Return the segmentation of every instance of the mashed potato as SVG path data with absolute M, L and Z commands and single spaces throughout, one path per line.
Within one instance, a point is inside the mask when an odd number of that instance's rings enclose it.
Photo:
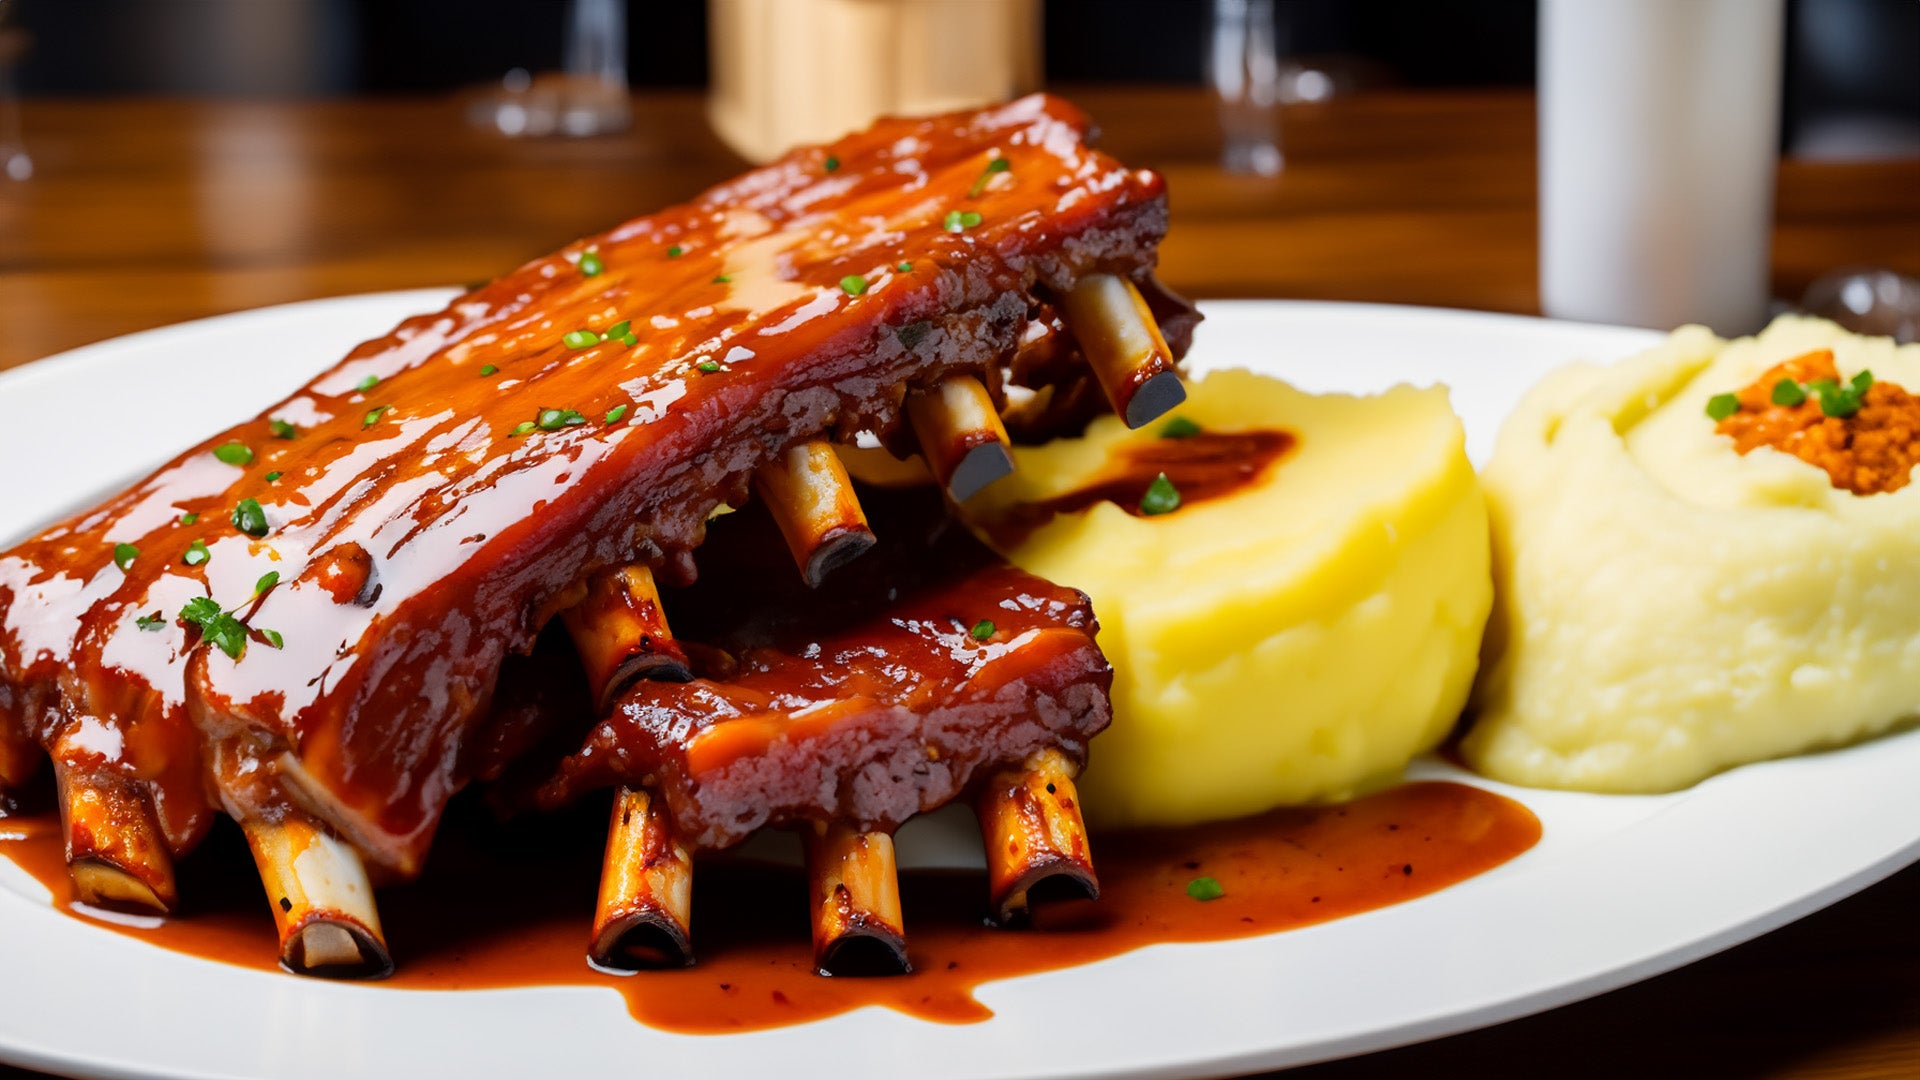
M 1920 486 L 1862 496 L 1836 486 L 1822 467 L 1766 445 L 1742 456 L 1707 414 L 1710 399 L 1757 384 L 1779 363 L 1829 348 L 1843 380 L 1869 368 L 1877 380 L 1920 389 L 1920 348 L 1852 336 L 1823 321 L 1784 317 L 1757 337 L 1725 343 L 1701 327 L 1684 327 L 1658 348 L 1615 367 L 1571 366 L 1540 383 L 1506 424 L 1484 479 L 1493 519 L 1497 602 L 1464 754 L 1488 776 L 1524 784 L 1616 792 L 1672 791 L 1735 765 L 1859 739 L 1898 723 L 1920 705 Z
M 1099 642 L 1116 669 L 1113 725 L 1094 742 L 1081 789 L 1089 816 L 1108 823 L 1179 824 L 1249 814 L 1280 805 L 1343 799 L 1396 778 L 1411 756 L 1434 745 L 1451 727 L 1467 693 L 1491 596 L 1485 508 L 1444 390 L 1401 387 L 1376 397 L 1314 396 L 1244 371 L 1222 371 L 1191 384 L 1189 402 L 1173 414 L 1213 437 L 1260 429 L 1289 432 L 1296 440 L 1252 485 L 1157 516 L 1134 516 L 1111 500 L 1056 515 L 1020 539 L 997 531 L 1003 553 L 1031 572 L 1087 591 L 1101 624 Z M 1092 424 L 1084 438 L 1018 450 L 1015 476 L 988 489 L 969 511 L 1003 522 L 1112 476 L 1116 459 L 1161 440 L 1165 422 L 1132 433 L 1108 416 Z

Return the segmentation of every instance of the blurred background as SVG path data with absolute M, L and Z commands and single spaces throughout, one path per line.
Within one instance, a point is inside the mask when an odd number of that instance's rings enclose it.
M 830 139 L 882 113 L 959 108 L 1043 87 L 1066 94 L 1091 112 L 1111 153 L 1168 176 L 1176 224 L 1162 250 L 1162 277 L 1186 293 L 1418 303 L 1661 325 L 1692 317 L 1735 331 L 1787 303 L 1870 317 L 1863 327 L 1915 334 L 1920 326 L 1920 2 L 1912 0 L 551 0 L 0 0 L 0 368 L 114 334 L 209 314 L 322 295 L 481 280 L 566 242 L 691 195 L 796 143 Z M 1554 27 L 1583 72 L 1560 85 L 1540 70 Z M 1563 194 L 1545 175 L 1585 180 Z M 1740 295 L 1715 299 L 1703 275 Z M 1548 123 L 1555 103 L 1574 119 Z

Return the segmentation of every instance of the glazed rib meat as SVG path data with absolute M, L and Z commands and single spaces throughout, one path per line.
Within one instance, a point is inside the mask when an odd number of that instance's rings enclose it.
M 149 812 L 167 852 L 190 848 L 217 808 L 252 823 L 298 813 L 329 827 L 381 871 L 415 873 L 447 799 L 471 778 L 468 743 L 487 711 L 503 657 L 528 650 L 548 618 L 577 602 L 595 573 L 649 565 L 669 583 L 689 581 L 710 512 L 746 501 L 752 475 L 798 445 L 868 431 L 901 452 L 916 441 L 902 405 L 969 375 L 996 391 L 1036 312 L 1094 275 L 1147 285 L 1167 214 L 1162 182 L 1086 147 L 1086 118 L 1057 99 L 1034 97 L 978 113 L 885 122 L 829 147 L 805 149 L 696 198 L 543 257 L 367 344 L 256 418 L 200 443 L 127 491 L 0 554 L 0 794 L 20 785 L 35 746 L 53 758 L 77 865 L 88 842 Z M 263 866 L 307 843 L 248 832 Z M 159 909 L 171 906 L 170 870 L 146 852 L 151 886 Z M 651 707 L 643 697 L 623 703 L 622 718 Z
M 860 497 L 882 542 L 817 593 L 795 576 L 771 521 L 757 504 L 714 523 L 698 557 L 701 579 L 691 588 L 665 591 L 664 603 L 697 677 L 685 682 L 651 680 L 636 682 L 538 791 L 538 803 L 553 807 L 595 788 L 620 784 L 649 787 L 665 800 L 680 840 L 694 848 L 726 848 L 763 826 L 834 820 L 862 832 L 890 832 L 910 816 L 949 802 L 1001 769 L 1016 768 L 1038 751 L 1058 750 L 1079 765 L 1090 738 L 1106 726 L 1111 669 L 1094 643 L 1095 621 L 1084 593 L 1036 578 L 1000 561 L 948 517 L 933 491 L 867 492 Z

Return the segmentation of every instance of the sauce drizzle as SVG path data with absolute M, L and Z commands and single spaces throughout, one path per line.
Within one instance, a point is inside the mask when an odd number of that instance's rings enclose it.
M 982 925 L 987 893 L 984 871 L 905 871 L 900 877 L 914 974 L 887 978 L 823 978 L 812 974 L 804 874 L 798 868 L 718 858 L 701 865 L 693 923 L 698 963 L 692 968 L 617 978 L 588 969 L 584 957 L 602 837 L 591 811 L 501 828 L 450 819 L 422 881 L 382 891 L 382 913 L 400 970 L 382 986 L 446 990 L 548 985 L 602 985 L 623 993 L 636 1020 L 681 1033 L 726 1033 L 792 1025 L 876 1004 L 943 1024 L 977 1022 L 992 1015 L 972 994 L 983 982 L 1093 962 L 1155 943 L 1233 940 L 1291 929 L 1414 899 L 1499 866 L 1537 843 L 1541 824 L 1522 804 L 1465 784 L 1419 781 L 1341 806 L 1281 811 L 1211 826 L 1109 833 L 1093 837 L 1102 899 L 1042 904 L 1033 929 L 1001 930 Z M 237 835 L 224 827 L 182 866 L 183 915 L 153 930 L 100 922 L 101 927 L 188 954 L 262 970 L 275 967 L 274 926 Z M 0 830 L 0 850 L 38 879 L 72 915 L 58 829 L 50 818 L 13 819 Z M 1188 884 L 1202 876 L 1218 881 L 1224 895 L 1205 902 L 1188 897 Z M 529 883 L 503 893 L 500 881 Z M 578 842 L 554 843 L 558 831 Z

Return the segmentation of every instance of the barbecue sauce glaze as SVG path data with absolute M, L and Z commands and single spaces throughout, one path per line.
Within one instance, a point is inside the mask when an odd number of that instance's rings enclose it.
M 613 977 L 588 968 L 585 950 L 599 864 L 601 806 L 507 831 L 456 815 L 447 822 L 424 879 L 381 893 L 382 914 L 399 972 L 380 987 L 447 990 L 553 985 L 602 985 L 624 994 L 633 1017 L 653 1027 L 684 1033 L 725 1033 L 791 1025 L 877 1004 L 937 1023 L 977 1022 L 992 1015 L 972 994 L 984 982 L 1089 963 L 1154 943 L 1234 940 L 1303 926 L 1414 899 L 1498 866 L 1534 845 L 1540 823 L 1524 805 L 1457 782 L 1419 782 L 1336 807 L 1284 811 L 1203 827 L 1106 833 L 1092 838 L 1102 897 L 1041 904 L 1031 929 L 986 927 L 987 889 L 984 871 L 904 871 L 900 883 L 914 973 L 894 978 L 823 978 L 812 973 L 804 873 L 798 867 L 720 858 L 703 860 L 698 869 L 693 923 L 698 961 L 692 968 Z M 187 954 L 266 971 L 274 967 L 275 927 L 236 830 L 223 828 L 181 867 L 182 914 L 151 930 L 101 921 L 104 929 Z M 62 909 L 85 919 L 73 907 L 55 819 L 0 819 L 0 850 L 42 882 Z M 1192 899 L 1187 886 L 1202 876 L 1216 880 L 1225 893 L 1211 902 Z

